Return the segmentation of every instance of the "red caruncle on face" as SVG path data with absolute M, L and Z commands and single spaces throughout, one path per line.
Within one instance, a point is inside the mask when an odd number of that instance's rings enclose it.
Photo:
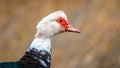
M 57 22 L 61 25 L 66 29 L 69 28 L 69 24 L 68 23 L 64 18 L 60 17 L 55 21 Z

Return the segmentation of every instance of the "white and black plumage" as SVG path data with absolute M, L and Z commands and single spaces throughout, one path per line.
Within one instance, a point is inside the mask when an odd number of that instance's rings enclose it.
M 62 11 L 58 11 L 54 12 L 45 17 L 38 23 L 36 29 L 37 27 L 37 33 L 36 31 L 35 37 L 32 43 L 28 49 L 25 54 L 19 61 L 15 62 L 6 62 L 0 63 L 0 68 L 50 68 L 51 62 L 51 40 L 53 36 L 64 32 L 71 32 L 80 33 L 80 31 L 74 28 L 70 25 L 69 25 L 66 14 Z

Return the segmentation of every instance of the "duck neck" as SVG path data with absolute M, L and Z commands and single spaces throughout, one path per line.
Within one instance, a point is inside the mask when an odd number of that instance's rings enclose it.
M 35 37 L 31 45 L 28 49 L 24 56 L 21 58 L 21 63 L 23 60 L 24 64 L 29 63 L 33 64 L 34 65 L 41 66 L 43 68 L 49 68 L 51 63 L 51 38 L 39 37 Z
M 45 51 L 51 54 L 51 38 L 38 37 L 35 37 L 31 45 L 28 49 L 27 51 L 29 52 L 30 51 L 33 49 L 36 49 L 38 51 Z

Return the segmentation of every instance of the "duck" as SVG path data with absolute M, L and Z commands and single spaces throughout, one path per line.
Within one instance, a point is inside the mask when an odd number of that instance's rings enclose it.
M 30 46 L 26 51 L 22 58 L 19 58 L 21 59 L 15 62 L 1 62 L 0 64 L 0 68 L 50 68 L 51 66 L 51 41 L 53 37 L 59 34 L 66 32 L 80 33 L 80 30 L 77 29 L 72 26 L 68 23 L 67 17 L 64 11 L 60 10 L 56 11 L 55 11 L 49 14 L 49 15 L 45 17 L 39 22 L 38 23 L 36 27 L 37 31 L 36 29 L 36 33 L 32 42 Z

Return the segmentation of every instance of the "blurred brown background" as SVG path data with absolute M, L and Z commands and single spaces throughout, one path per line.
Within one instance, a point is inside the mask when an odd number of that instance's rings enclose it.
M 0 51 L 0 61 L 14 61 L 19 60 L 19 59 L 25 52 L 31 43 L 34 37 L 34 35 L 36 31 L 36 24 L 45 16 L 54 11 L 58 10 L 62 10 L 68 15 L 68 19 L 71 24 L 75 27 L 81 30 L 81 34 L 67 33 L 61 34 L 53 38 L 52 45 L 52 68 L 120 68 L 120 0 L 0 0 Z

